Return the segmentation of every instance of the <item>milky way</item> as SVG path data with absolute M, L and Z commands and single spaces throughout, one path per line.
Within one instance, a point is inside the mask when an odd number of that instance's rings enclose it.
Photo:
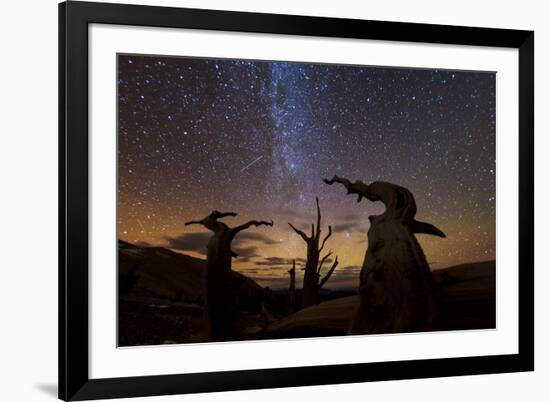
M 213 210 L 238 212 L 238 217 L 224 219 L 231 226 L 249 219 L 273 219 L 276 226 L 243 232 L 234 243 L 241 256 L 233 261 L 233 268 L 249 275 L 265 285 L 285 287 L 290 259 L 305 257 L 305 243 L 288 226 L 287 221 L 304 228 L 315 220 L 315 196 L 319 196 L 325 233 L 330 223 L 336 231 L 327 245 L 339 256 L 340 266 L 331 280 L 333 287 L 355 285 L 366 247 L 367 216 L 384 211 L 381 204 L 364 201 L 359 204 L 341 188 L 325 186 L 321 179 L 335 174 L 368 182 L 382 179 L 409 188 L 416 197 L 419 219 L 440 227 L 449 236 L 445 239 L 418 235 L 432 268 L 495 258 L 495 75 L 491 73 L 276 62 L 120 55 L 118 59 L 119 173 L 119 237 L 135 243 L 164 246 L 183 253 L 204 257 L 208 234 L 195 227 L 184 227 L 184 221 L 203 218 Z

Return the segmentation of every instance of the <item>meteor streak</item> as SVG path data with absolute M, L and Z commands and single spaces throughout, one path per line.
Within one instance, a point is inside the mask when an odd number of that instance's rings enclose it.
M 254 160 L 240 170 L 241 174 L 243 172 L 256 163 L 264 157 L 262 156 L 260 156 Z

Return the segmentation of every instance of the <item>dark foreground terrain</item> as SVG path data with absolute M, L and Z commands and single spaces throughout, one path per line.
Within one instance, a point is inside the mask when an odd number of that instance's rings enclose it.
M 205 266 L 204 260 L 184 255 L 159 247 L 142 247 L 119 241 L 119 346 L 151 345 L 208 341 L 203 332 L 202 274 Z M 323 291 L 320 304 L 287 316 L 287 290 L 272 290 L 261 287 L 251 279 L 235 272 L 232 280 L 239 295 L 239 308 L 242 313 L 243 339 L 265 339 L 345 335 L 351 317 L 359 299 L 354 290 Z M 438 311 L 438 330 L 455 330 L 495 328 L 495 260 L 461 265 L 434 271 L 433 278 Z M 299 291 L 296 297 L 299 303 L 300 296 Z
M 466 264 L 435 271 L 432 275 L 433 279 L 437 312 L 437 330 L 458 330 L 495 328 L 496 322 L 495 261 Z M 333 300 L 299 311 L 295 314 L 272 323 L 261 333 L 265 338 L 272 338 L 326 336 L 344 335 L 355 310 L 359 302 L 359 295 L 354 295 Z

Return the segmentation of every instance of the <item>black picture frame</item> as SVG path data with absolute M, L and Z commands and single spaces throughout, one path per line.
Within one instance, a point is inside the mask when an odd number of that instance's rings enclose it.
M 82 400 L 283 387 L 481 374 L 528 371 L 534 370 L 534 47 L 534 32 L 528 31 L 343 19 L 174 8 L 150 6 L 110 4 L 71 1 L 59 4 L 59 398 L 66 400 Z M 519 50 L 519 184 L 519 258 L 518 262 L 519 288 L 519 342 L 517 354 L 321 366 L 96 379 L 89 379 L 88 320 L 88 91 L 88 27 L 90 23 L 280 34 L 397 41 L 514 48 Z

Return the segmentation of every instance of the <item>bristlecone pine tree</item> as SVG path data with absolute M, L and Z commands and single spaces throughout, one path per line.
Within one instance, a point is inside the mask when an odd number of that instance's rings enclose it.
M 307 246 L 307 260 L 305 265 L 302 294 L 302 308 L 317 304 L 319 303 L 319 299 L 318 292 L 328 280 L 338 265 L 338 257 L 335 258 L 332 266 L 323 278 L 320 280 L 320 274 L 323 264 L 332 256 L 332 251 L 328 252 L 324 257 L 320 258 L 320 254 L 324 247 L 326 242 L 332 234 L 332 229 L 330 224 L 328 233 L 320 245 L 321 225 L 321 216 L 318 198 L 316 196 L 317 214 L 317 225 L 311 224 L 311 236 L 307 236 L 304 232 L 296 228 L 290 223 L 289 224 L 292 229 L 303 238 Z
M 444 237 L 444 233 L 431 224 L 414 220 L 417 209 L 413 195 L 408 189 L 386 182 L 374 182 L 368 185 L 360 181 L 353 182 L 335 175 L 331 180 L 324 179 L 326 184 L 341 183 L 347 190 L 347 194 L 358 194 L 358 203 L 364 197 L 371 201 L 381 201 L 386 207 L 384 214 L 369 216 L 370 226 L 368 233 L 368 247 L 360 275 L 360 304 L 350 325 L 349 334 L 391 333 L 425 331 L 433 328 L 434 320 L 434 309 L 431 284 L 431 273 L 423 251 L 415 236 L 416 232 Z
M 295 280 L 295 259 L 293 259 L 292 262 L 292 268 L 288 271 L 290 276 L 289 294 L 288 301 L 288 313 L 291 314 L 295 312 L 296 297 Z
M 273 221 L 259 221 L 253 220 L 231 229 L 225 223 L 217 221 L 219 218 L 238 216 L 233 212 L 225 212 L 213 211 L 210 215 L 201 220 L 185 222 L 186 225 L 201 224 L 214 233 L 207 245 L 207 265 L 205 273 L 204 288 L 208 334 L 214 340 L 226 340 L 235 339 L 240 336 L 237 313 L 237 299 L 232 284 L 232 274 L 231 265 L 232 257 L 238 256 L 231 248 L 231 242 L 239 232 L 253 226 L 258 226 L 262 225 L 273 226 Z

